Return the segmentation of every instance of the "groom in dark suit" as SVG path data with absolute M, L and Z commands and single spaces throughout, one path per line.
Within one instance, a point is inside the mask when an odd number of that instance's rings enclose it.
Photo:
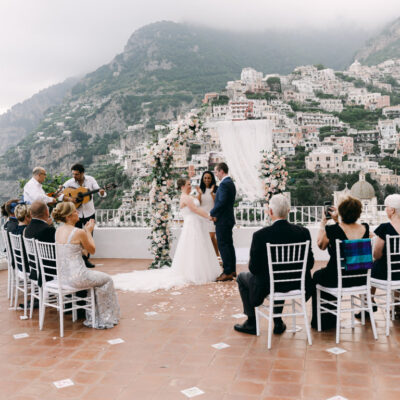
M 214 172 L 220 182 L 215 199 L 214 208 L 210 211 L 210 215 L 213 219 L 216 227 L 216 231 L 217 241 L 223 264 L 223 272 L 217 279 L 217 281 L 228 281 L 233 280 L 236 275 L 236 259 L 235 250 L 233 244 L 232 229 L 235 224 L 234 209 L 234 204 L 236 193 L 236 189 L 232 180 L 228 175 L 229 170 L 226 163 L 218 163 L 215 168 Z

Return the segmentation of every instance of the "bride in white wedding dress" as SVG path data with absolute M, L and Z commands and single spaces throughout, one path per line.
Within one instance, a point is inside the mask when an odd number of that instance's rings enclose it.
M 221 271 L 209 234 L 208 220 L 210 219 L 206 211 L 199 207 L 200 204 L 198 200 L 190 196 L 191 189 L 190 180 L 183 179 L 179 179 L 177 185 L 181 192 L 180 202 L 181 214 L 184 219 L 183 227 L 172 263 L 172 266 L 156 270 L 136 271 L 114 275 L 113 278 L 115 288 L 123 290 L 138 292 L 152 292 L 161 289 L 169 289 L 183 286 L 189 284 L 203 284 L 215 281 Z

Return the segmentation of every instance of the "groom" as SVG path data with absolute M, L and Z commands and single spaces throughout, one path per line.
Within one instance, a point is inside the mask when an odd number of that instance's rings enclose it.
M 228 281 L 233 280 L 236 275 L 236 261 L 235 250 L 233 244 L 232 230 L 235 223 L 234 210 L 233 206 L 235 201 L 236 189 L 232 180 L 228 175 L 229 170 L 227 164 L 222 162 L 217 164 L 214 170 L 215 174 L 219 180 L 220 184 L 216 193 L 214 208 L 210 211 L 210 215 L 213 219 L 216 227 L 216 233 L 218 246 L 223 263 L 223 272 L 217 279 L 217 281 Z

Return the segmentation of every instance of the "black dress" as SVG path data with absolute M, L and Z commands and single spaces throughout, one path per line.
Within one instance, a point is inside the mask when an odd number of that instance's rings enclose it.
M 336 252 L 336 238 L 342 241 L 348 239 L 345 233 L 338 223 L 332 225 L 328 225 L 325 227 L 326 235 L 329 240 L 329 243 L 327 248 L 330 258 L 326 267 L 315 272 L 313 276 L 313 280 L 315 285 L 319 284 L 326 287 L 337 287 L 338 282 Z M 322 330 L 330 329 L 336 326 L 336 316 L 327 312 L 326 314 L 321 314 L 321 326 Z M 365 284 L 365 279 L 358 277 L 359 278 L 343 279 L 343 287 L 356 286 Z M 315 291 L 312 300 L 313 313 L 311 325 L 315 329 L 317 329 L 317 295 Z M 321 299 L 330 300 L 335 300 L 335 297 L 321 291 Z M 369 225 L 365 223 L 361 224 L 366 227 L 365 232 L 362 238 L 369 238 Z M 346 272 L 346 275 L 359 274 L 358 270 L 351 272 Z M 324 306 L 327 308 L 332 308 L 329 304 Z
M 384 241 L 384 245 L 381 258 L 375 261 L 372 269 L 371 276 L 376 279 L 387 280 L 387 259 L 386 254 L 387 250 L 386 243 L 386 236 L 388 235 L 392 236 L 394 235 L 398 236 L 399 234 L 390 222 L 381 224 L 375 229 L 374 233 Z M 393 272 L 392 275 L 392 280 L 400 280 L 400 272 Z M 395 261 L 399 261 L 398 256 L 394 256 L 393 259 Z

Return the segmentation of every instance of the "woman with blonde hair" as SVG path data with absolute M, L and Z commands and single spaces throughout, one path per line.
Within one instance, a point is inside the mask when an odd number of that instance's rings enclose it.
M 95 328 L 100 329 L 111 328 L 119 322 L 119 317 L 120 311 L 112 279 L 108 274 L 97 271 L 92 271 L 86 268 L 82 255 L 83 250 L 91 254 L 95 254 L 95 244 L 92 234 L 95 225 L 95 221 L 91 220 L 81 229 L 75 227 L 76 222 L 80 219 L 74 204 L 71 202 L 62 202 L 57 205 L 52 214 L 55 221 L 63 223 L 58 228 L 56 232 L 56 251 L 58 272 L 63 282 L 78 289 L 83 289 L 93 287 L 95 292 L 96 315 Z M 92 328 L 91 313 L 86 311 L 86 320 L 83 324 Z
M 17 235 L 21 235 L 27 226 L 30 222 L 32 218 L 31 216 L 30 205 L 24 204 L 19 204 L 15 207 L 14 214 L 18 221 L 18 225 L 10 232 Z

